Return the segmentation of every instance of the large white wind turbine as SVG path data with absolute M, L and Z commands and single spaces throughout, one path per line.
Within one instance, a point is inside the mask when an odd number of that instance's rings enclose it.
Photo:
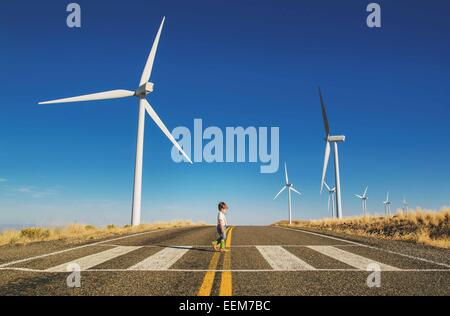
M 141 200 L 142 178 L 143 154 L 144 132 L 145 112 L 147 112 L 156 124 L 173 144 L 182 154 L 188 162 L 192 163 L 190 158 L 176 141 L 152 107 L 146 99 L 146 96 L 153 91 L 153 83 L 149 82 L 158 45 L 165 18 L 164 16 L 161 23 L 149 55 L 143 72 L 140 79 L 139 86 L 135 91 L 125 90 L 114 90 L 74 97 L 42 102 L 38 104 L 48 104 L 76 102 L 113 99 L 131 97 L 133 96 L 138 98 L 139 108 L 138 121 L 137 142 L 135 166 L 134 183 L 132 210 L 132 215 L 131 222 L 133 226 L 140 224 L 141 212 Z
M 335 187 L 331 188 L 328 185 L 324 180 L 324 184 L 329 194 L 328 199 L 328 210 L 329 214 L 331 211 L 331 218 L 335 218 L 335 198 L 334 196 L 336 191 Z
M 355 196 L 361 199 L 362 204 L 362 208 L 364 216 L 368 215 L 367 214 L 367 200 L 368 198 L 367 193 L 368 187 L 366 187 L 364 191 L 363 195 L 361 195 L 355 194 Z
M 339 163 L 338 146 L 338 142 L 345 142 L 345 135 L 334 136 L 330 135 L 330 130 L 322 95 L 320 88 L 319 89 L 319 93 L 324 124 L 325 130 L 325 139 L 326 143 L 324 161 L 322 176 L 321 184 L 321 188 L 320 192 L 322 193 L 329 159 L 330 155 L 331 148 L 330 143 L 333 143 L 334 147 L 334 155 L 335 177 L 336 199 L 336 204 L 337 218 L 342 218 L 342 208 L 341 191 L 340 182 Z
M 385 209 L 385 215 L 391 215 L 391 201 L 389 199 L 389 192 L 387 192 L 387 196 L 385 201 L 383 201 L 383 202 Z
M 287 187 L 288 191 L 288 208 L 289 224 L 292 224 L 292 216 L 291 205 L 292 207 L 291 198 L 291 191 L 292 191 L 300 195 L 302 194 L 294 188 L 293 185 L 294 184 L 289 183 L 288 177 L 287 166 L 285 162 L 285 184 L 282 188 L 274 198 L 274 201 Z

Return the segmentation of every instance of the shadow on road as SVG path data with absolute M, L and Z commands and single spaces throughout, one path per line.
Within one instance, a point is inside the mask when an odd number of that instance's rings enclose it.
M 154 246 L 168 248 L 181 249 L 185 249 L 194 251 L 209 252 L 216 252 L 212 249 L 203 248 L 197 247 L 193 247 L 181 246 L 165 245 L 159 244 Z

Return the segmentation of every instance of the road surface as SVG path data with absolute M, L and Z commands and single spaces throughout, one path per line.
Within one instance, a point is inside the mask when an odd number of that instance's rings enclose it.
M 437 250 L 417 245 L 413 255 L 402 246 L 390 247 L 386 240 L 381 245 L 324 235 L 319 233 L 278 227 L 232 227 L 228 234 L 227 244 L 232 250 L 223 254 L 212 251 L 211 242 L 215 236 L 215 227 L 203 226 L 154 231 L 89 243 L 81 246 L 48 246 L 44 243 L 34 246 L 0 248 L 0 295 L 231 295 L 235 296 L 258 295 L 450 295 L 450 259 L 448 250 Z M 70 273 L 67 269 L 69 263 L 76 263 L 80 269 L 80 287 L 68 287 L 67 280 Z M 381 269 L 379 277 L 373 270 Z

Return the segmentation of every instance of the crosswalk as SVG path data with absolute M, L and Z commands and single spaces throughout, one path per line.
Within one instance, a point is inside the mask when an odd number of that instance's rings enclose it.
M 258 250 L 252 253 L 254 257 L 247 259 L 256 262 L 264 262 L 269 269 L 255 269 L 255 271 L 306 271 L 333 270 L 366 271 L 370 265 L 376 264 L 381 271 L 404 271 L 408 269 L 392 266 L 392 259 L 389 264 L 384 263 L 382 259 L 375 260 L 353 252 L 351 247 L 328 246 L 320 245 L 314 246 L 298 246 L 298 249 L 302 247 L 306 252 L 292 250 L 292 246 L 270 245 L 252 246 L 247 247 Z M 212 251 L 206 247 L 190 246 L 177 246 L 155 247 L 155 251 L 145 253 L 146 246 L 126 246 L 110 245 L 111 248 L 81 257 L 77 259 L 62 263 L 65 257 L 60 258 L 59 264 L 43 268 L 38 270 L 44 272 L 68 272 L 68 266 L 74 263 L 78 265 L 81 271 L 100 271 L 102 264 L 119 259 L 129 266 L 112 270 L 129 271 L 184 271 L 178 267 L 176 270 L 174 266 L 191 251 Z M 239 257 L 241 248 L 232 249 L 231 268 L 222 268 L 234 271 L 244 271 L 233 265 L 233 256 Z M 336 265 L 325 269 L 320 267 L 319 261 L 325 257 Z M 208 266 L 203 270 L 189 270 L 189 262 L 184 262 L 185 271 L 208 271 Z M 26 269 L 27 265 L 25 263 L 20 266 L 10 268 Z M 191 257 L 195 257 L 196 253 L 191 253 Z M 62 256 L 60 253 L 54 256 Z M 348 267 L 342 270 L 342 266 Z M 108 264 L 109 267 L 115 264 Z
M 354 254 L 348 251 L 344 250 L 331 246 L 309 246 L 308 248 L 312 249 L 327 256 L 349 265 L 358 269 L 363 270 L 368 269 L 369 265 L 374 264 L 378 265 L 381 271 L 396 271 L 401 270 L 395 267 L 372 260 L 359 255 Z
M 127 269 L 130 270 L 167 270 L 185 254 L 191 247 L 187 247 L 173 248 L 165 248 L 155 254 L 140 262 Z
M 272 268 L 274 270 L 315 270 L 315 268 L 280 246 L 256 246 L 256 247 L 260 253 Z
M 71 263 L 75 263 L 79 265 L 82 271 L 96 266 L 102 263 L 106 262 L 115 258 L 123 255 L 140 248 L 141 247 L 129 246 L 119 246 L 114 248 L 80 258 L 74 261 L 65 263 L 46 269 L 47 272 L 67 272 L 67 268 Z

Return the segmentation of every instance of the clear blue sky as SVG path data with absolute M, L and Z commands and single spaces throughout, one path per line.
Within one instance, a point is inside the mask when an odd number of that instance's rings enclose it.
M 152 77 L 156 90 L 148 97 L 169 128 L 182 125 L 192 128 L 194 118 L 202 118 L 206 126 L 280 126 L 280 161 L 288 163 L 291 181 L 304 193 L 300 199 L 293 197 L 294 218 L 318 218 L 327 216 L 327 194 L 319 195 L 324 146 L 324 134 L 317 92 L 317 85 L 322 87 L 332 130 L 348 137 L 340 149 L 344 215 L 360 214 L 360 202 L 352 196 L 369 185 L 368 212 L 381 212 L 386 191 L 390 189 L 393 208 L 399 207 L 404 193 L 412 207 L 438 208 L 449 203 L 450 190 L 449 147 L 450 5 L 448 1 L 378 1 L 382 7 L 382 29 L 370 29 L 365 25 L 367 1 L 356 0 L 342 1 L 263 1 L 259 0 L 223 1 L 78 1 L 82 9 L 82 29 L 70 29 L 65 25 L 67 1 L 9 1 L 2 4 L 0 15 L 0 92 L 0 224 L 60 224 L 74 221 L 97 224 L 129 223 L 130 217 L 138 104 L 133 99 L 48 106 L 37 106 L 39 101 L 119 88 L 135 89 L 162 16 L 167 16 Z M 229 222 L 235 224 L 265 224 L 287 217 L 287 196 L 271 200 L 283 184 L 282 170 L 274 174 L 259 174 L 259 164 L 174 164 L 170 157 L 171 145 L 147 116 L 145 136 L 143 199 L 143 221 L 185 218 L 214 222 L 217 201 L 224 200 L 231 206 Z

